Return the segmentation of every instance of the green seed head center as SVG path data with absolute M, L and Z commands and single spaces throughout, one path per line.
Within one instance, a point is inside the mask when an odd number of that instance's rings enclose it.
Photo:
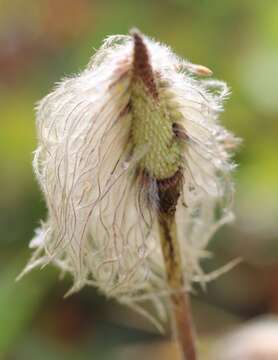
M 147 151 L 141 160 L 139 166 L 144 169 L 153 177 L 157 179 L 164 179 L 172 177 L 178 170 L 181 165 L 181 146 L 180 142 L 175 135 L 173 131 L 173 123 L 177 120 L 171 114 L 170 108 L 165 100 L 161 99 L 158 101 L 149 94 L 141 81 L 138 80 L 133 83 L 131 92 L 132 112 L 132 140 L 135 149 L 140 147 L 147 146 Z

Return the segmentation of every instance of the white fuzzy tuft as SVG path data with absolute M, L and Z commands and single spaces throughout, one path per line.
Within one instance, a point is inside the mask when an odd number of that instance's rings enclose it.
M 37 110 L 38 147 L 35 153 L 33 167 L 48 206 L 48 217 L 36 234 L 30 245 L 35 251 L 23 274 L 38 266 L 43 266 L 51 262 L 58 266 L 62 271 L 71 273 L 74 280 L 72 291 L 76 291 L 87 284 L 93 284 L 108 296 L 138 308 L 143 300 L 151 300 L 155 304 L 160 320 L 165 317 L 162 295 L 168 293 L 158 231 L 155 210 L 144 203 L 145 190 L 137 176 L 137 164 L 148 151 L 148 144 L 133 152 L 130 137 L 132 114 L 128 111 L 131 97 L 133 43 L 131 36 L 112 36 L 107 39 L 84 71 L 77 76 L 64 80 L 47 96 L 40 103 Z M 228 93 L 226 85 L 222 82 L 198 79 L 194 75 L 194 65 L 179 59 L 170 49 L 144 36 L 154 74 L 159 74 L 159 94 L 166 99 L 169 94 L 186 132 L 187 140 L 183 156 L 184 186 L 177 208 L 178 237 L 182 254 L 184 272 L 190 288 L 190 282 L 197 278 L 202 279 L 200 261 L 206 254 L 205 249 L 209 240 L 218 227 L 232 219 L 230 208 L 233 191 L 230 175 L 234 165 L 230 163 L 228 151 L 235 143 L 233 136 L 218 124 L 218 114 L 222 109 L 222 104 Z M 157 189 L 154 183 L 147 191 L 155 198 Z

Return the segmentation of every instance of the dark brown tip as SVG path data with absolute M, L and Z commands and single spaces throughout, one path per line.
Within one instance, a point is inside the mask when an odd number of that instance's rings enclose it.
M 150 61 L 148 50 L 144 42 L 143 37 L 139 30 L 135 29 L 131 29 L 130 33 L 133 37 L 134 41 L 134 45 L 133 66 L 134 76 L 141 79 L 152 96 L 156 99 L 158 98 L 158 93 L 157 88 L 155 82 L 153 71 L 151 66 Z

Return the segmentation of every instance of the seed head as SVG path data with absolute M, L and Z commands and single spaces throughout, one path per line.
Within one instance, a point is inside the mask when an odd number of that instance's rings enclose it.
M 23 274 L 35 267 L 53 263 L 65 272 L 69 272 L 73 277 L 72 291 L 76 291 L 85 285 L 95 285 L 108 296 L 138 308 L 143 300 L 150 300 L 156 307 L 159 316 L 163 318 L 163 294 L 168 293 L 158 229 L 158 213 L 169 213 L 176 217 L 183 269 L 188 289 L 196 279 L 205 279 L 199 264 L 201 259 L 206 255 L 205 248 L 214 231 L 221 225 L 231 219 L 230 206 L 233 190 L 230 174 L 234 167 L 230 160 L 230 152 L 237 142 L 232 135 L 219 125 L 218 116 L 228 92 L 226 84 L 215 80 L 204 80 L 197 76 L 211 74 L 208 68 L 181 60 L 166 47 L 134 30 L 130 36 L 112 36 L 106 39 L 85 70 L 78 75 L 64 80 L 58 84 L 54 90 L 39 103 L 37 111 L 38 148 L 35 152 L 33 167 L 48 206 L 48 218 L 37 231 L 29 246 L 35 251 Z

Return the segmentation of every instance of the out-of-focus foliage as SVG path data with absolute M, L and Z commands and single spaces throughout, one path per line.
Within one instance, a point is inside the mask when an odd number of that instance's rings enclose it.
M 205 359 L 207 352 L 207 345 L 215 335 L 228 327 L 263 313 L 274 313 L 278 311 L 278 139 L 278 2 L 273 0 L 195 0 L 145 0 L 139 1 L 121 0 L 117 1 L 83 0 L 0 0 L 0 238 L 0 359 L 32 360 L 65 359 L 99 359 L 154 358 L 167 359 L 172 351 L 145 319 L 102 298 L 91 289 L 85 289 L 79 294 L 63 300 L 64 294 L 69 286 L 69 278 L 58 281 L 58 274 L 52 269 L 38 270 L 17 283 L 13 281 L 28 257 L 26 250 L 34 229 L 45 215 L 44 203 L 32 173 L 31 160 L 36 141 L 33 105 L 50 90 L 54 83 L 62 77 L 79 71 L 88 61 L 93 51 L 107 34 L 125 33 L 133 26 L 171 46 L 179 54 L 197 63 L 202 63 L 213 70 L 217 78 L 222 78 L 231 86 L 232 94 L 222 118 L 225 125 L 244 139 L 236 160 L 240 165 L 235 173 L 237 191 L 235 199 L 236 220 L 234 224 L 220 231 L 211 246 L 216 256 L 205 264 L 209 271 L 238 256 L 243 258 L 242 265 L 208 285 L 207 291 L 197 290 L 195 297 L 194 308 Z

